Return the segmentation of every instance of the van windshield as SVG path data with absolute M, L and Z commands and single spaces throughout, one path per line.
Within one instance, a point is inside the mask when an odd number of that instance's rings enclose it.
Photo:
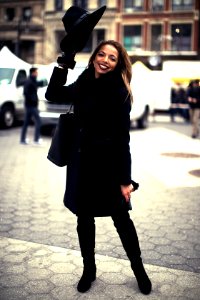
M 15 69 L 9 68 L 0 68 L 0 85 L 3 84 L 10 84 L 12 80 L 14 73 Z

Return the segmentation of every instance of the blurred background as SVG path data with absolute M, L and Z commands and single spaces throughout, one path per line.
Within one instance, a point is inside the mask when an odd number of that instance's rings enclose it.
M 79 249 L 75 229 L 76 223 L 75 216 L 64 209 L 62 200 L 66 181 L 66 168 L 58 168 L 46 159 L 53 130 L 60 114 L 67 111 L 67 106 L 48 103 L 45 99 L 45 91 L 54 66 L 60 53 L 60 42 L 65 34 L 62 18 L 69 7 L 73 5 L 79 6 L 91 12 L 104 5 L 108 6 L 105 13 L 94 29 L 83 51 L 76 55 L 76 67 L 69 71 L 67 84 L 72 83 L 84 69 L 92 52 L 99 42 L 104 39 L 113 39 L 122 43 L 127 50 L 132 63 L 133 73 L 131 84 L 134 101 L 131 112 L 130 150 L 133 158 L 132 171 L 133 178 L 140 183 L 140 189 L 132 197 L 133 210 L 131 213 L 138 229 L 145 260 L 148 264 L 200 273 L 200 220 L 199 216 L 200 206 L 200 135 L 191 139 L 192 129 L 189 119 L 189 107 L 186 94 L 189 82 L 194 79 L 200 79 L 200 0 L 194 0 L 64 0 L 0 0 L 0 169 L 1 184 L 0 191 L 0 236 L 73 249 Z M 30 143 L 29 147 L 20 144 L 21 122 L 24 116 L 23 86 L 32 65 L 38 66 L 39 80 L 44 79 L 44 86 L 38 89 L 39 108 L 42 125 L 43 144 L 39 147 Z M 126 259 L 120 241 L 116 238 L 112 222 L 106 218 L 98 222 L 96 253 Z M 1 270 L 10 274 L 16 270 L 17 282 L 21 281 L 22 263 L 26 264 L 24 268 L 35 274 L 34 268 L 28 266 L 22 248 L 17 256 L 13 246 L 8 246 L 2 256 L 2 261 L 13 263 L 12 269 L 3 263 Z M 191 289 L 187 299 L 199 299 L 199 284 L 195 278 L 197 288 Z M 28 291 L 26 287 L 13 290 L 14 300 L 22 292 Z M 4 278 L 11 287 L 15 285 L 14 276 Z M 33 140 L 34 126 L 30 126 L 27 137 Z M 39 274 L 48 282 L 49 273 L 43 273 Z M 33 289 L 38 291 L 38 280 Z M 159 275 L 159 287 L 162 279 Z M 11 299 L 10 294 L 4 299 Z
M 84 49 L 76 57 L 77 64 L 75 70 L 69 74 L 68 83 L 76 79 L 85 67 L 92 52 L 100 41 L 106 39 L 113 39 L 122 43 L 128 52 L 133 66 L 133 78 L 131 83 L 135 104 L 131 113 L 131 120 L 140 128 L 147 128 L 149 116 L 158 113 L 178 114 L 187 121 L 189 119 L 186 93 L 190 80 L 200 79 L 200 2 L 196 0 L 76 0 L 0 0 L 0 88 L 6 89 L 7 98 L 0 91 L 0 123 L 5 127 L 11 127 L 16 119 L 23 119 L 23 100 L 22 89 L 23 83 L 27 76 L 27 70 L 33 65 L 38 65 L 40 78 L 44 78 L 47 84 L 58 56 L 60 55 L 60 42 L 66 33 L 62 22 L 62 18 L 69 7 L 75 5 L 91 12 L 104 5 L 108 6 L 105 13 L 94 29 Z M 45 87 L 38 90 L 40 101 L 40 112 L 43 123 L 56 123 L 59 113 L 66 109 L 66 107 L 49 107 L 45 100 Z M 173 96 L 176 91 L 179 95 L 177 102 Z M 175 116 L 171 115 L 171 119 L 173 122 Z M 13 96 L 8 96 L 9 92 Z

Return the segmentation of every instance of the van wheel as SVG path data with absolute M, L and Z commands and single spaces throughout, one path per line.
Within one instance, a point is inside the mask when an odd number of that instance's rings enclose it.
M 15 120 L 14 116 L 14 112 L 13 108 L 9 106 L 4 106 L 6 107 L 3 107 L 0 115 L 0 119 L 1 125 L 5 128 L 11 128 L 14 124 L 14 120 Z
M 144 129 L 148 127 L 148 122 L 149 112 L 148 108 L 146 108 L 144 113 L 143 114 L 140 119 L 137 120 L 137 128 L 140 129 Z

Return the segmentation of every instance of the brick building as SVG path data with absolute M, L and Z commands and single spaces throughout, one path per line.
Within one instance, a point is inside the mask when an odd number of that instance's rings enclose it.
M 43 63 L 44 51 L 44 0 L 6 0 L 0 0 L 0 49 L 5 45 L 9 47 L 10 50 L 18 56 L 27 61 L 31 63 Z

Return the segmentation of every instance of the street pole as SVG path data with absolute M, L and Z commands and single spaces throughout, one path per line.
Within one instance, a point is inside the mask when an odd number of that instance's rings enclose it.
M 20 19 L 18 20 L 17 29 L 17 37 L 15 45 L 15 55 L 18 57 L 20 57 L 20 46 L 21 30 L 21 26 L 22 20 Z

